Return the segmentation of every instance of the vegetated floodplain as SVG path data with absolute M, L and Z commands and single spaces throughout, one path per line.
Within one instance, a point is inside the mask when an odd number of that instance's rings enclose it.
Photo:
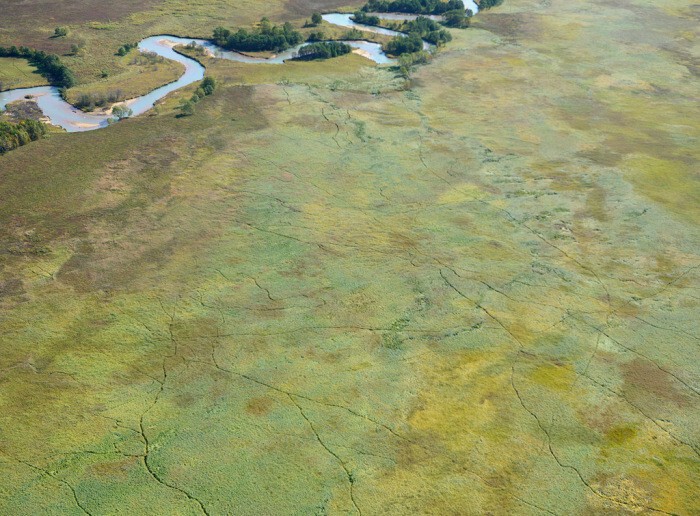
M 26 59 L 5 57 L 0 59 L 0 91 L 12 89 L 47 85 L 48 81 L 40 74 L 36 67 L 30 64 Z
M 184 73 L 184 68 L 181 64 L 169 59 L 164 58 L 152 52 L 140 52 L 132 47 L 118 60 L 125 62 L 124 70 L 112 76 L 107 72 L 98 80 L 71 88 L 66 91 L 65 97 L 67 101 L 79 108 L 90 111 L 117 102 L 137 97 L 160 86 L 177 80 Z
M 47 53 L 41 50 L 32 49 L 25 47 L 13 46 L 4 48 L 0 46 L 0 58 L 20 58 L 28 60 L 47 81 L 56 86 L 64 88 L 69 88 L 75 85 L 76 81 L 75 77 L 71 70 L 63 63 L 57 55 Z
M 254 65 L 198 55 L 217 88 L 197 102 L 193 114 L 181 117 L 181 101 L 199 93 L 200 81 L 167 96 L 157 110 L 98 131 L 43 137 L 0 156 L 0 461 L 2 514 L 454 514 L 698 514 L 698 288 L 700 284 L 700 215 L 696 174 L 700 112 L 692 53 L 697 22 L 691 0 L 629 3 L 511 0 L 473 17 L 470 30 L 449 30 L 453 40 L 426 65 L 413 70 L 409 89 L 399 70 L 348 53 L 333 60 Z M 164 2 L 95 6 L 100 19 L 50 1 L 34 21 L 1 25 L 2 45 L 52 46 L 84 86 L 129 67 L 115 54 L 122 45 L 156 33 L 208 38 L 213 27 L 250 27 L 263 16 L 301 28 L 313 12 L 360 7 L 332 2 Z M 85 40 L 78 56 L 68 55 L 72 42 Z M 67 26 L 67 37 L 52 38 L 56 26 Z M 101 10 L 121 9 L 110 19 Z

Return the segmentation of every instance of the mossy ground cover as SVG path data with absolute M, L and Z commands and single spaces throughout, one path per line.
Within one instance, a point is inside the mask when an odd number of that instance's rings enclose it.
M 176 118 L 178 98 L 189 98 L 189 89 L 170 96 L 155 115 L 138 117 L 89 133 L 52 135 L 0 157 L 0 347 L 0 512 L 12 514 L 60 513 L 245 514 L 471 514 L 698 513 L 699 454 L 697 323 L 699 274 L 697 206 L 691 202 L 697 161 L 697 80 L 686 59 L 695 29 L 689 4 L 633 2 L 579 3 L 513 0 L 476 18 L 427 66 L 419 69 L 408 92 L 393 73 L 352 54 L 329 62 L 266 66 L 204 61 L 219 87 L 190 117 Z M 649 34 L 661 50 L 650 52 Z

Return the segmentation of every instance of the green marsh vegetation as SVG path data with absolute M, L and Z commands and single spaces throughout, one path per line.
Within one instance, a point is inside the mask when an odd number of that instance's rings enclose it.
M 25 59 L 21 58 L 4 57 L 0 59 L 0 91 L 18 88 L 48 85 L 48 81 L 39 73 L 36 67 L 32 65 Z
M 698 385 L 697 336 L 700 231 L 694 163 L 699 162 L 697 80 L 688 60 L 697 23 L 691 0 L 626 3 L 514 0 L 474 17 L 471 31 L 453 31 L 449 49 L 413 71 L 411 91 L 402 91 L 391 67 L 375 67 L 353 53 L 331 61 L 252 66 L 201 57 L 218 88 L 191 115 L 176 120 L 181 93 L 165 99 L 157 115 L 138 117 L 104 130 L 70 135 L 58 132 L 0 156 L 0 423 L 0 514 L 165 514 L 325 514 L 419 514 L 426 513 L 559 514 L 698 513 Z M 215 25 L 247 25 L 264 15 L 301 24 L 314 10 L 338 8 L 337 4 L 235 2 L 237 6 L 169 1 L 138 4 L 128 18 L 113 17 L 108 29 L 91 29 L 92 21 L 45 21 L 43 40 L 62 22 L 87 42 L 81 57 L 62 57 L 88 85 L 103 68 L 118 75 L 127 65 L 113 55 L 123 42 L 166 31 L 205 38 Z M 663 43 L 664 51 L 649 52 L 649 33 Z

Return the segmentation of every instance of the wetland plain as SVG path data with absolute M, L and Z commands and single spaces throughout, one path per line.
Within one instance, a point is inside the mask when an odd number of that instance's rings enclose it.
M 392 64 L 379 64 L 353 52 L 327 60 L 252 65 L 186 51 L 218 85 L 185 117 L 180 103 L 197 93 L 197 81 L 169 94 L 154 109 L 98 130 L 72 133 L 51 127 L 47 136 L 0 155 L 0 514 L 698 514 L 700 481 L 700 274 L 698 10 L 691 0 L 507 0 L 474 16 L 468 29 L 448 29 L 453 39 L 407 77 Z M 352 12 L 363 3 L 332 0 L 94 2 L 0 1 L 0 46 L 23 45 L 60 55 L 82 91 L 106 91 L 139 76 L 129 96 L 144 95 L 182 70 L 169 64 L 132 64 L 133 57 L 115 55 L 120 46 L 162 33 L 206 40 L 215 26 L 251 26 L 264 16 L 302 28 L 313 12 Z M 24 87 L 46 85 L 28 64 L 2 60 L 0 74 Z M 341 30 L 324 21 L 318 29 L 340 40 Z M 57 24 L 67 27 L 66 37 L 52 37 Z

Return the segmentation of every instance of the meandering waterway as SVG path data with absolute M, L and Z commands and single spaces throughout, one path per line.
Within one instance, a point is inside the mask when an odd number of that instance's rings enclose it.
M 270 58 L 258 58 L 236 52 L 224 50 L 208 40 L 184 38 L 167 35 L 157 35 L 143 39 L 137 47 L 143 52 L 153 52 L 162 57 L 179 62 L 185 67 L 185 72 L 175 81 L 158 88 L 145 95 L 122 102 L 132 110 L 132 116 L 140 115 L 152 109 L 156 102 L 170 93 L 200 80 L 204 77 L 205 68 L 197 61 L 175 51 L 174 46 L 186 45 L 192 42 L 205 48 L 212 57 L 244 63 L 280 65 L 293 58 L 306 43 L 280 53 Z M 112 116 L 110 112 L 85 113 L 63 100 L 57 87 L 49 86 L 39 87 L 18 89 L 0 92 L 0 111 L 8 104 L 31 96 L 52 125 L 59 126 L 69 132 L 78 132 L 94 130 L 107 126 Z M 333 13 L 322 15 L 325 21 L 340 26 L 388 36 L 403 36 L 403 33 L 380 27 L 358 24 L 351 19 L 352 14 Z M 395 61 L 384 53 L 380 44 L 361 40 L 349 40 L 344 42 L 351 46 L 355 52 L 379 64 L 387 64 Z M 383 19 L 398 20 L 416 19 L 415 15 L 384 13 L 375 14 Z M 471 0 L 465 0 L 465 7 L 477 11 L 476 4 Z M 424 42 L 424 48 L 430 48 L 429 44 Z

